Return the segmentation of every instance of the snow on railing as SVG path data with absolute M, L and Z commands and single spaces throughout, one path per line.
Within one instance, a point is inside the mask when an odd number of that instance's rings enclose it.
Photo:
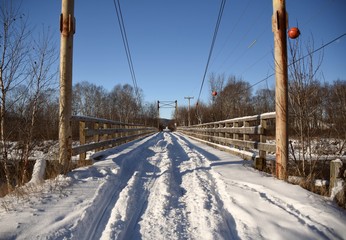
M 177 128 L 178 131 L 201 140 L 205 141 L 214 146 L 220 145 L 229 147 L 229 151 L 246 159 L 254 160 L 256 168 L 263 170 L 266 164 L 266 158 L 267 152 L 275 152 L 275 144 L 267 143 L 267 139 L 271 137 L 274 138 L 274 131 L 268 131 L 269 127 L 275 124 L 269 124 L 275 122 L 275 112 L 271 112 L 258 115 L 237 118 L 214 122 L 199 124 L 188 127 L 181 126 Z M 254 154 L 253 149 L 258 150 L 258 154 Z
M 93 150 L 99 151 L 125 143 L 153 133 L 157 132 L 157 128 L 151 127 L 147 127 L 141 124 L 125 123 L 118 121 L 114 121 L 105 119 L 83 116 L 72 116 L 72 121 L 79 123 L 79 145 L 72 147 L 72 156 L 79 155 L 79 160 L 86 160 L 86 152 Z

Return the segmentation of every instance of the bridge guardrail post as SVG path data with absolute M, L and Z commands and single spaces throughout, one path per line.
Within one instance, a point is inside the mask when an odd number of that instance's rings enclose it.
M 108 135 L 107 132 L 105 132 L 101 135 L 100 140 L 103 141 L 108 139 Z M 105 123 L 102 125 L 102 129 L 106 130 L 107 128 L 108 130 L 108 125 L 109 124 Z M 104 146 L 100 148 L 103 150 L 108 148 L 106 147 L 108 146 Z
M 99 134 L 97 134 L 99 133 L 95 134 L 93 138 L 94 142 L 97 142 L 95 143 L 99 142 L 100 138 Z M 97 122 L 96 121 L 93 125 L 93 129 L 96 130 L 100 129 L 100 124 Z M 96 151 L 100 151 L 100 149 L 96 149 Z
M 236 132 L 233 133 L 233 138 L 234 140 L 238 140 L 239 138 L 239 134 Z M 239 127 L 239 123 L 237 122 L 233 122 L 233 128 L 238 128 Z M 235 146 L 233 147 L 235 147 L 239 149 L 239 147 Z
M 116 138 L 116 134 L 114 131 L 110 136 L 111 139 L 115 139 Z M 115 129 L 116 127 L 117 126 L 112 123 L 111 126 L 110 124 L 111 129 Z M 114 147 L 115 145 L 115 143 L 113 143 L 112 142 L 111 147 Z
M 336 187 L 338 183 L 338 181 L 341 181 L 341 179 L 339 175 L 341 175 L 340 172 L 343 165 L 343 162 L 339 159 L 335 159 L 337 160 L 332 160 L 330 163 L 330 173 L 329 190 L 329 196 L 333 195 L 332 194 L 332 192 L 335 196 L 335 192 L 333 192 L 334 187 Z
M 243 136 L 243 141 L 249 141 L 249 134 L 246 134 L 244 131 Z M 244 129 L 250 126 L 250 125 L 249 121 L 243 121 L 243 125 Z M 246 147 L 244 147 L 243 150 L 247 151 L 250 150 Z
M 82 145 L 86 144 L 86 133 L 85 135 L 86 122 L 84 121 L 79 121 L 79 139 L 80 145 Z M 86 160 L 86 153 L 82 153 L 80 154 L 79 155 L 79 160 Z
M 263 171 L 265 169 L 266 165 L 266 151 L 260 150 L 259 151 L 259 159 L 258 157 L 255 161 L 255 167 L 258 169 Z M 261 119 L 260 122 L 260 126 L 262 129 L 260 135 L 260 143 L 266 143 L 266 138 L 267 120 L 263 119 Z
M 224 127 L 224 123 L 219 123 L 218 128 L 219 128 L 219 132 L 218 136 L 221 137 L 225 137 L 225 133 L 223 131 Z M 221 144 L 224 145 L 224 143 Z

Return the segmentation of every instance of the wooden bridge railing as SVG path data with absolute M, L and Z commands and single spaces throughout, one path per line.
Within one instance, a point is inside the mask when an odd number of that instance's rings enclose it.
M 152 134 L 158 131 L 158 129 L 153 127 L 146 127 L 142 125 L 138 124 L 123 123 L 123 122 L 109 120 L 83 116 L 72 116 L 72 122 L 79 122 L 79 146 L 72 146 L 72 156 L 79 155 L 79 160 L 86 160 L 86 152 L 93 150 L 100 151 L 130 141 Z
M 271 112 L 258 115 L 238 118 L 215 122 L 200 124 L 187 127 L 178 127 L 178 131 L 201 140 L 210 145 L 217 147 L 221 145 L 228 146 L 227 151 L 240 156 L 245 159 L 254 160 L 256 168 L 263 170 L 265 168 L 267 152 L 275 152 L 275 144 L 270 144 L 265 141 L 269 138 L 275 139 L 275 131 L 269 131 L 270 126 L 273 130 L 275 119 L 275 112 Z M 258 155 L 253 151 L 254 149 L 258 150 Z

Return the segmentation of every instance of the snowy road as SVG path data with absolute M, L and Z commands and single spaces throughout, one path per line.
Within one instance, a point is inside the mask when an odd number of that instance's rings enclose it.
M 29 200 L 7 197 L 2 202 L 2 206 L 6 206 L 7 211 L 0 207 L 0 239 L 346 239 L 346 212 L 325 198 L 279 180 L 251 168 L 250 163 L 229 154 L 211 148 L 191 140 L 184 136 L 174 133 L 163 132 L 104 152 L 103 159 L 92 166 L 75 170 L 67 177 L 62 177 L 54 183 L 47 182 L 39 194 L 32 195 Z

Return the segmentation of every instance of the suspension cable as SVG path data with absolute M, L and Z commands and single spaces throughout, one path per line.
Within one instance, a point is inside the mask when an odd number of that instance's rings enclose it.
M 199 94 L 197 99 L 197 103 L 198 103 L 201 95 L 202 90 L 204 85 L 205 79 L 208 69 L 211 57 L 215 43 L 217 35 L 221 21 L 223 13 L 224 8 L 225 6 L 226 0 L 222 0 L 220 7 L 218 16 L 216 24 L 212 41 L 211 45 L 207 62 L 204 73 L 200 88 Z
M 123 18 L 121 9 L 120 2 L 119 0 L 113 0 L 114 5 L 116 12 L 117 17 L 120 29 L 123 42 L 129 67 L 130 72 L 135 91 L 136 96 L 137 98 L 138 104 L 140 103 L 140 99 L 138 87 L 135 73 L 132 59 L 129 45 L 126 32 L 125 26 Z

